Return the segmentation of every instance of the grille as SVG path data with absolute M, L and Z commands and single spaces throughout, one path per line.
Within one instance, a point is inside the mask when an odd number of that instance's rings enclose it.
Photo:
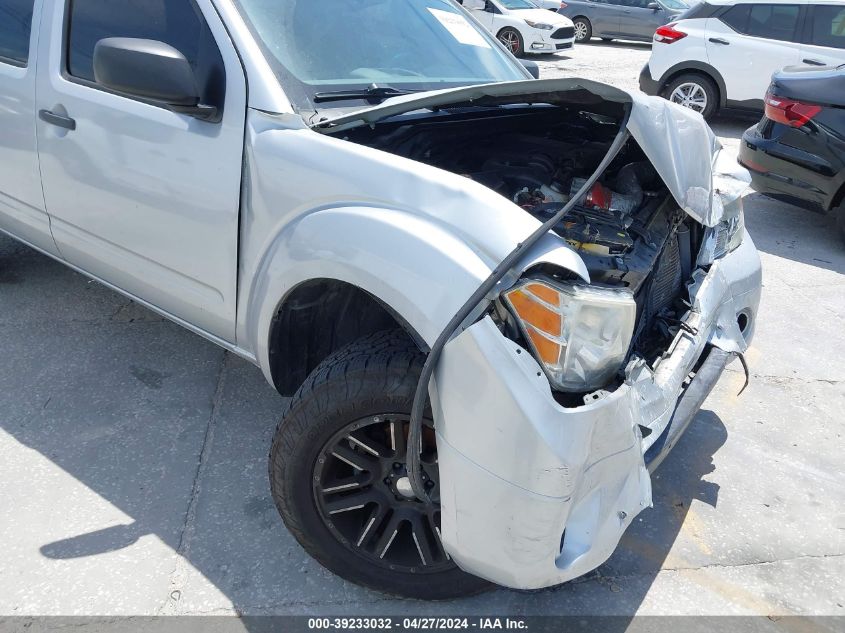
M 553 32 L 551 35 L 551 39 L 568 39 L 574 37 L 575 32 L 574 27 L 561 27 Z

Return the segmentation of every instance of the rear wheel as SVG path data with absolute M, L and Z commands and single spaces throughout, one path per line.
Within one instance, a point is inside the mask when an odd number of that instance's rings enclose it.
M 334 354 L 316 368 L 292 399 L 274 436 L 268 463 L 272 495 L 287 527 L 308 553 L 328 569 L 349 580 L 385 592 L 421 599 L 443 599 L 476 594 L 490 587 L 490 583 L 462 572 L 447 555 L 440 540 L 439 478 L 435 437 L 429 411 L 425 423 L 422 447 L 423 474 L 433 505 L 418 502 L 411 489 L 404 463 L 411 407 L 424 356 L 401 330 L 370 335 Z
M 679 75 L 669 83 L 664 91 L 663 96 L 668 100 L 698 112 L 706 119 L 712 117 L 718 109 L 718 89 L 712 80 L 703 75 L 695 73 Z
M 507 26 L 498 33 L 497 37 L 513 55 L 518 57 L 524 55 L 524 43 L 521 34 L 515 29 Z
M 586 18 L 582 17 L 576 17 L 573 21 L 575 36 L 575 42 L 587 42 L 592 36 L 592 29 L 590 21 Z

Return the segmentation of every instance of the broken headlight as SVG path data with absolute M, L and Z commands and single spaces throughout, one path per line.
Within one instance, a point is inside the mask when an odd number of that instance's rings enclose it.
M 552 283 L 542 280 L 526 280 L 504 294 L 504 300 L 516 318 L 520 328 L 536 359 L 540 362 L 553 386 L 563 391 L 578 392 L 591 391 L 606 385 L 619 369 L 629 349 L 636 319 L 636 304 L 630 291 L 587 286 Z
M 738 201 L 735 212 L 707 232 L 699 259 L 700 264 L 711 264 L 716 260 L 732 252 L 742 244 L 745 231 L 744 214 L 741 201 Z

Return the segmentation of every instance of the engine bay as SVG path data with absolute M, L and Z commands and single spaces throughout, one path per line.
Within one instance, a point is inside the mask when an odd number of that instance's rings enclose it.
M 518 107 L 442 111 L 414 122 L 380 124 L 377 128 L 357 128 L 343 138 L 456 173 L 482 184 L 510 200 L 543 223 L 552 217 L 580 190 L 606 154 L 619 128 L 619 117 L 574 108 L 517 106 Z M 637 301 L 639 314 L 632 350 L 647 358 L 656 358 L 679 327 L 680 318 L 686 310 L 684 284 L 690 277 L 704 230 L 681 210 L 635 141 L 631 139 L 588 193 L 553 230 L 577 251 L 587 266 L 593 284 L 630 289 Z

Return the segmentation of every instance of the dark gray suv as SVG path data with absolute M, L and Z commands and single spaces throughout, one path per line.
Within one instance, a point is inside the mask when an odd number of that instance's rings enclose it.
M 564 0 L 558 12 L 570 18 L 575 25 L 576 42 L 584 42 L 593 37 L 599 37 L 606 41 L 621 39 L 644 41 L 651 41 L 655 31 L 659 27 L 670 22 L 690 7 L 687 3 L 679 0 Z

